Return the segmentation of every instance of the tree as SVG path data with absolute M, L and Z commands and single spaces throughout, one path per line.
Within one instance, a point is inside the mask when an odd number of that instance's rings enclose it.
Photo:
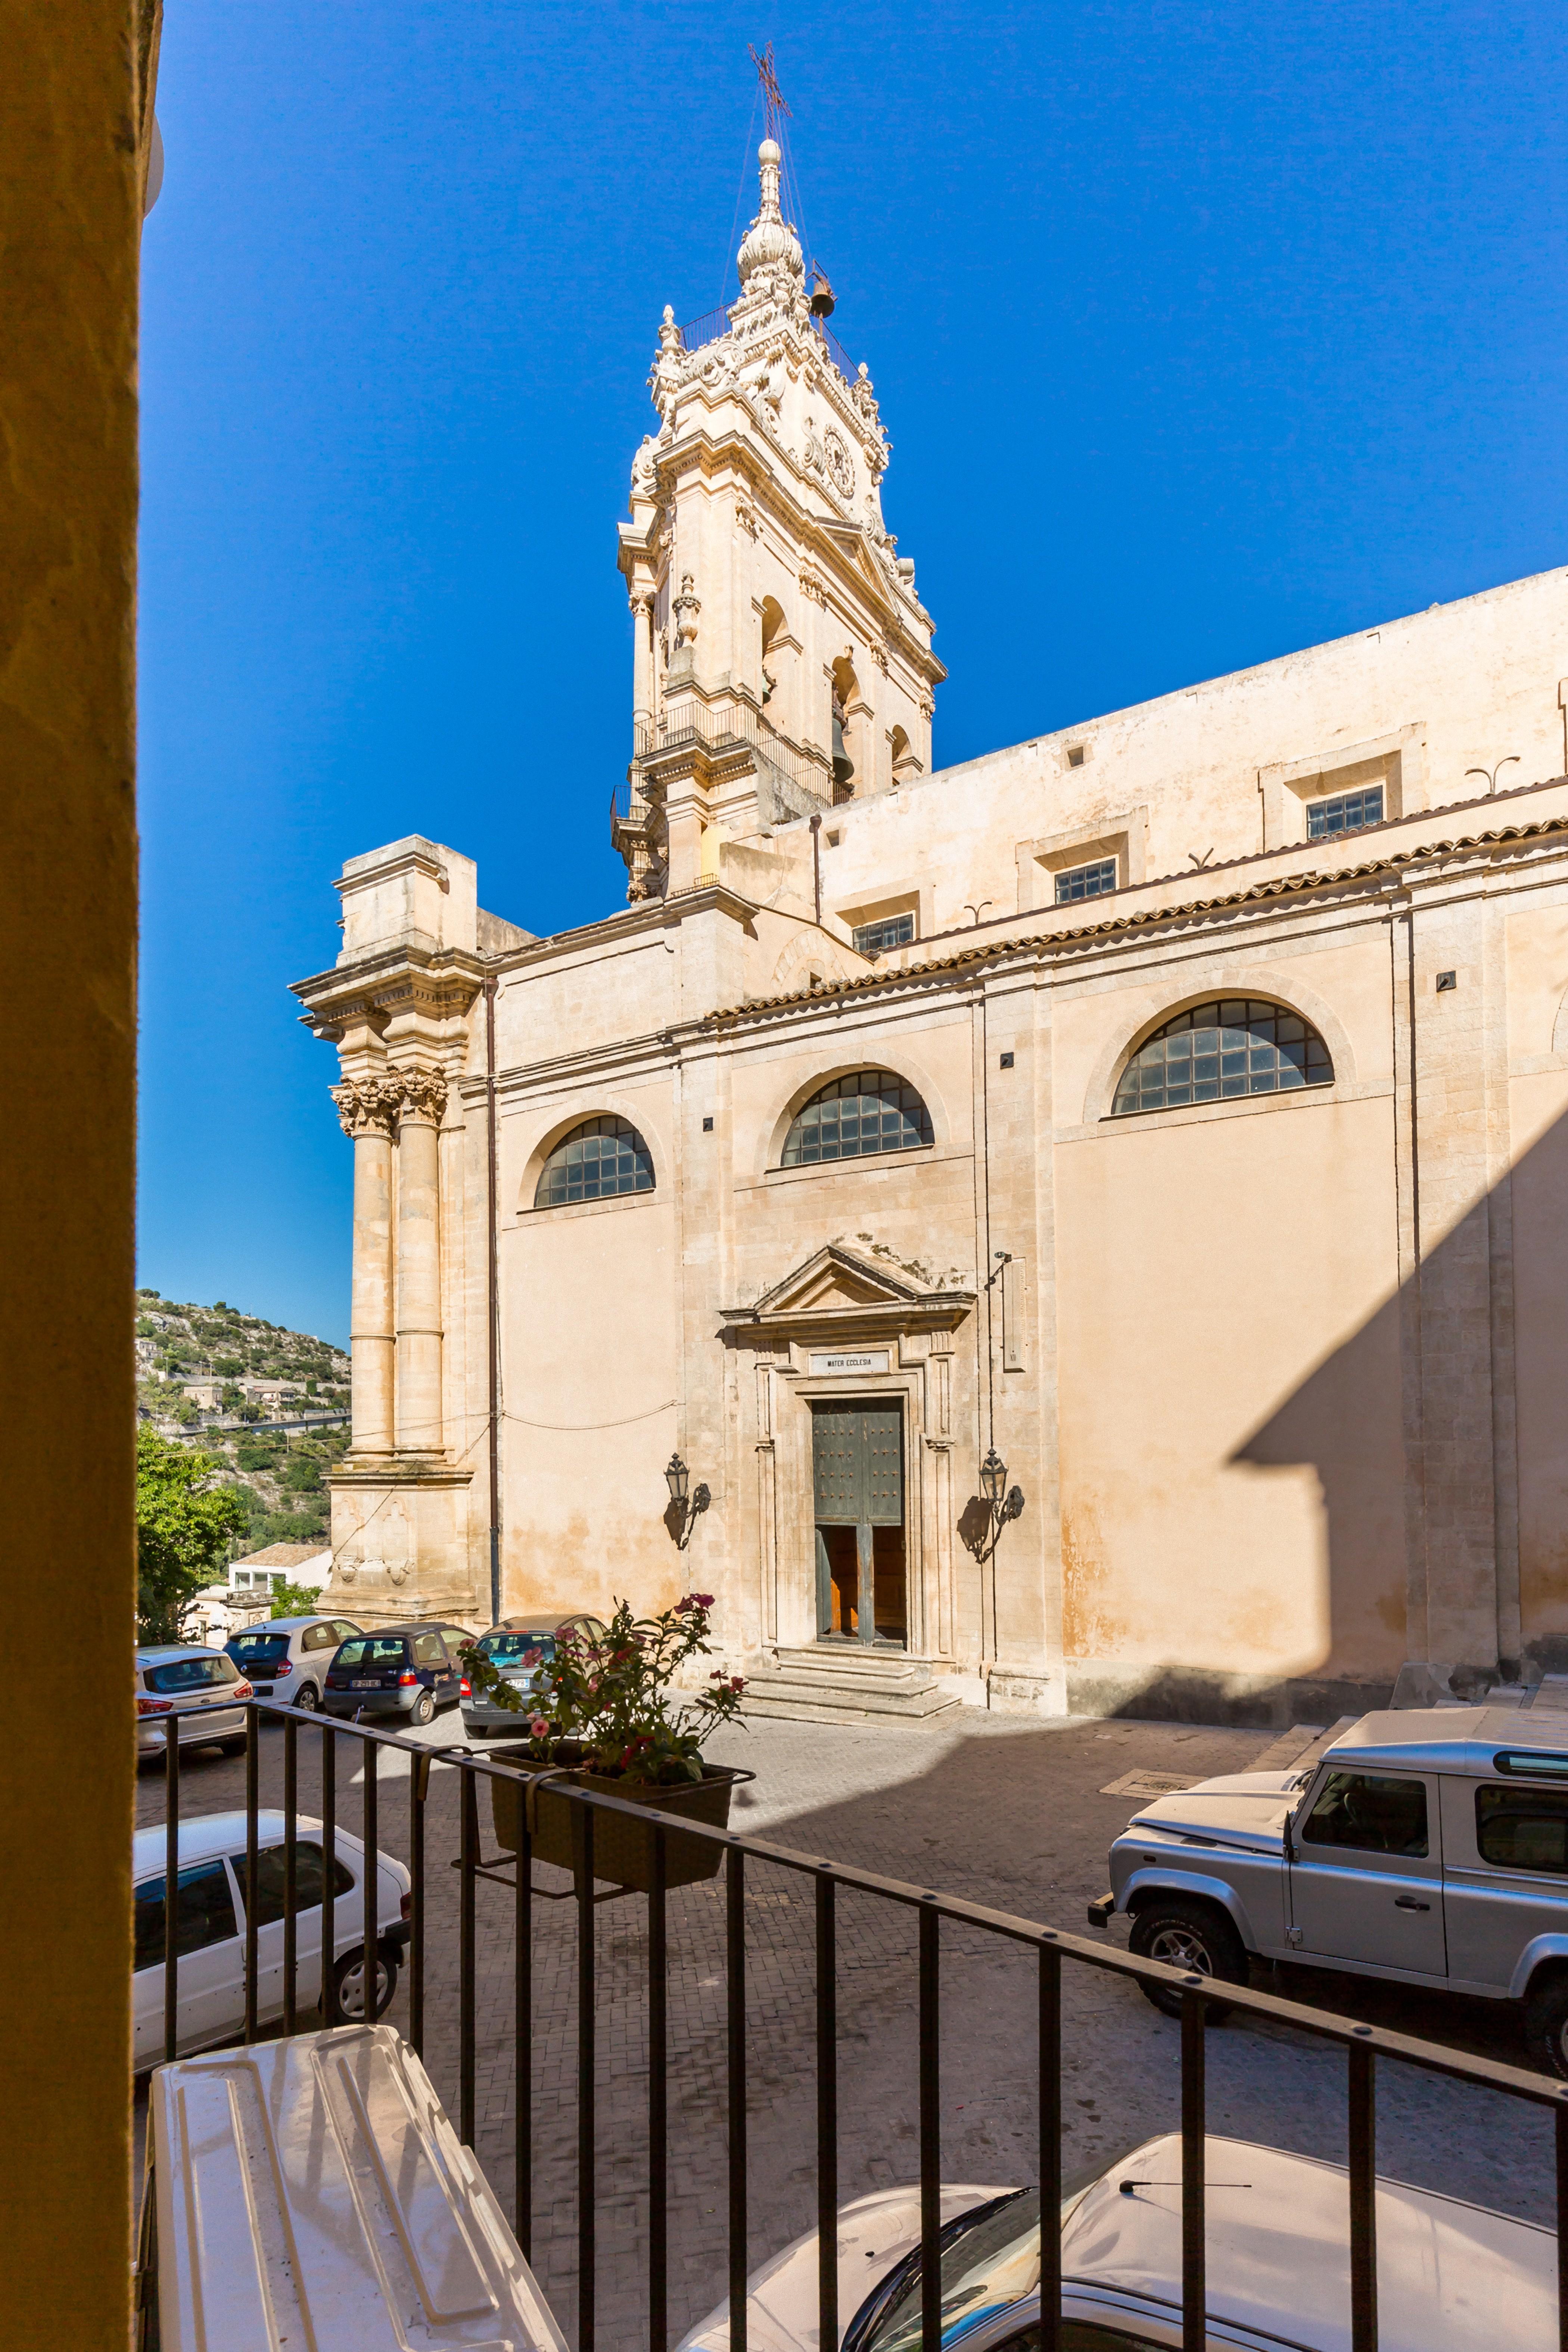
M 321 1589 L 295 1584 L 285 1579 L 280 1579 L 273 1585 L 271 1612 L 273 1619 L 320 1614 Z
M 138 1639 L 147 1643 L 178 1643 L 183 1619 L 192 1601 L 225 1559 L 230 1537 L 245 1535 L 249 1521 L 243 1499 L 233 1487 L 214 1489 L 210 1482 L 217 1465 L 209 1455 L 162 1438 L 150 1425 L 142 1423 L 137 1433 Z

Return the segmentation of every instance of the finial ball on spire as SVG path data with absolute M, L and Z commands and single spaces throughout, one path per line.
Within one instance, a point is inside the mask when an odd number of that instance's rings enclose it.
M 758 162 L 763 164 L 779 164 L 781 161 L 781 148 L 772 138 L 765 138 L 758 148 Z

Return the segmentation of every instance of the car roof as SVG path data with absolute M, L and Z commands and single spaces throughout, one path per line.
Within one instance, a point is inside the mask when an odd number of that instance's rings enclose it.
M 349 1621 L 337 1619 L 332 1613 L 318 1612 L 312 1614 L 261 1621 L 250 1626 L 241 1628 L 231 1639 L 239 1639 L 259 1633 L 277 1633 L 304 1630 L 319 1623 L 331 1623 Z
M 246 1815 L 243 1808 L 208 1815 L 188 1817 L 181 1821 L 179 1852 L 183 1864 L 239 1851 L 246 1844 Z M 133 1838 L 133 1874 L 140 1875 L 151 1871 L 162 1872 L 166 1854 L 166 1825 L 162 1823 L 136 1830 Z M 262 1808 L 257 1812 L 258 1838 L 264 1843 L 283 1838 L 287 1817 L 281 1810 Z M 319 1832 L 319 1821 L 299 1813 L 297 1817 L 297 1830 L 301 1833 Z
M 1550 1777 L 1568 1776 L 1568 1714 L 1557 1709 L 1528 1710 L 1479 1706 L 1372 1712 L 1362 1718 L 1323 1749 L 1323 1759 L 1337 1765 L 1358 1763 L 1374 1769 L 1427 1769 L 1475 1777 L 1492 1777 L 1500 1750 L 1526 1751 L 1554 1759 Z
M 1205 2202 L 1207 2298 L 1211 2317 L 1283 2338 L 1293 2347 L 1348 2345 L 1350 2291 L 1346 2172 L 1341 2166 L 1213 2135 L 1207 2139 Z M 1510 2342 L 1548 2344 L 1555 2334 L 1557 2249 L 1554 2232 L 1453 2199 L 1378 2178 L 1376 2196 L 1379 2352 L 1495 2352 L 1499 2315 L 1506 2310 Z M 1156 2300 L 1179 2310 L 1182 2291 L 1181 2138 L 1173 2133 L 1144 2144 L 1093 2184 L 1068 2218 L 1062 2236 L 1062 2271 L 1076 2283 Z
M 193 1644 L 139 1646 L 134 1654 L 137 1664 L 152 1664 L 187 1657 L 215 1657 L 226 1654 L 222 1647 Z

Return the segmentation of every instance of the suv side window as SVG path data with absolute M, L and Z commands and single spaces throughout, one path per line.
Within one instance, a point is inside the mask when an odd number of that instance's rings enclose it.
M 1477 1846 L 1483 1861 L 1494 1866 L 1513 1871 L 1532 1871 L 1568 1876 L 1568 1790 L 1483 1784 L 1475 1791 Z
M 424 1633 L 415 1637 L 413 1646 L 415 1663 L 419 1665 L 441 1669 L 447 1664 L 446 1654 L 440 1635 L 433 1633 Z
M 1427 1793 L 1423 1781 L 1399 1777 L 1339 1770 L 1329 1775 L 1299 1835 L 1303 1843 L 1422 1859 L 1429 1854 Z

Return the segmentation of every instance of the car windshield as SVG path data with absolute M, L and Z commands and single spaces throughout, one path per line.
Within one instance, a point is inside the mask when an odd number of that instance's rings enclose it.
M 400 1636 L 361 1637 L 343 1643 L 338 1653 L 334 1664 L 341 1669 L 388 1665 L 401 1664 L 406 1656 L 407 1644 L 404 1637 Z
M 236 1636 L 225 1645 L 228 1654 L 246 1667 L 256 1666 L 264 1661 L 272 1663 L 287 1654 L 290 1640 L 287 1633 L 258 1633 Z
M 941 2276 L 942 2343 L 953 2345 L 986 2315 L 1007 2308 L 1039 2286 L 1040 2199 L 1037 2189 L 1011 2193 L 947 2224 L 942 2233 Z M 845 2352 L 919 2352 L 922 2337 L 921 2256 L 917 2247 L 889 2276 L 846 2338 Z
M 478 1644 L 481 1653 L 498 1666 L 520 1664 L 529 1654 L 538 1653 L 538 1662 L 549 1663 L 555 1656 L 555 1638 L 551 1633 L 508 1630 L 486 1633 Z
M 144 1674 L 145 1685 L 150 1691 L 168 1695 L 178 1695 L 216 1685 L 235 1684 L 239 1680 L 238 1669 L 231 1657 L 223 1654 L 199 1655 L 180 1658 L 148 1667 Z

